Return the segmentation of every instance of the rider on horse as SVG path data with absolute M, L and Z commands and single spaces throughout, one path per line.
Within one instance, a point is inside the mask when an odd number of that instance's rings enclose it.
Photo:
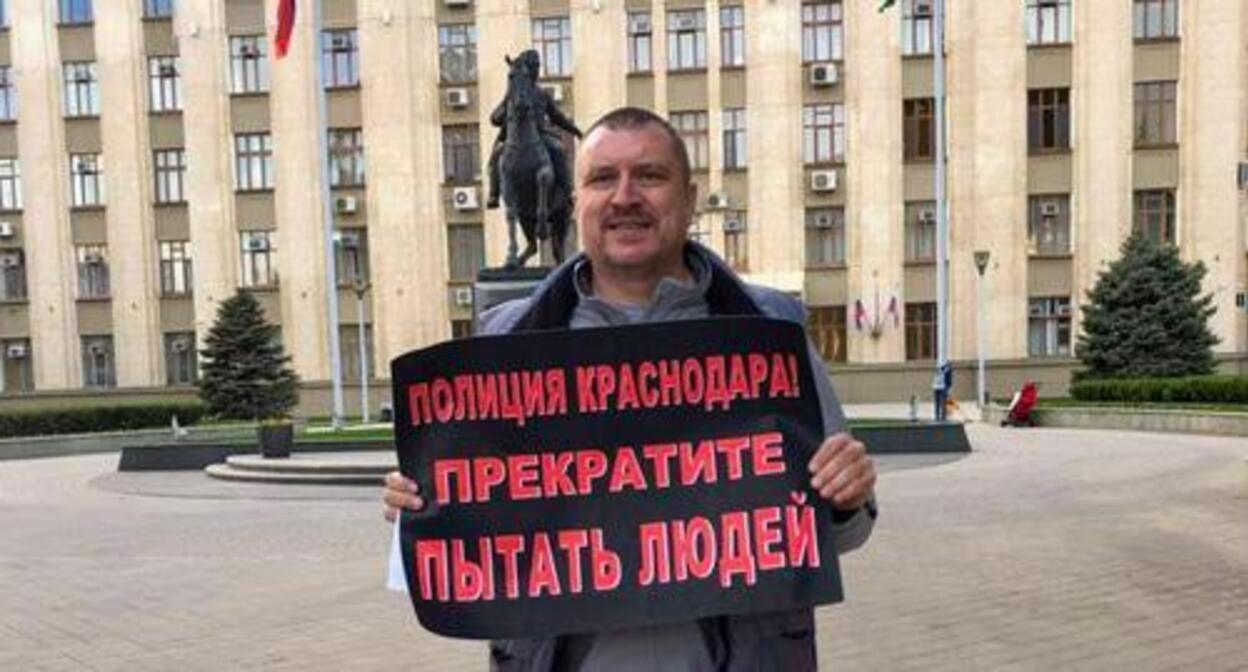
M 539 115 L 542 134 L 555 171 L 556 181 L 566 195 L 572 193 L 570 177 L 568 173 L 566 157 L 560 140 L 548 126 L 548 121 L 579 138 L 582 134 L 573 121 L 564 115 L 546 91 L 537 88 L 544 114 Z M 497 208 L 499 204 L 500 183 L 499 172 L 499 159 L 506 139 L 507 125 L 507 99 L 504 99 L 491 114 L 491 123 L 500 129 L 492 149 L 488 164 L 490 186 L 487 208 Z M 521 63 L 526 74 L 536 86 L 540 71 L 540 57 L 537 51 L 529 49 L 517 57 L 516 62 Z

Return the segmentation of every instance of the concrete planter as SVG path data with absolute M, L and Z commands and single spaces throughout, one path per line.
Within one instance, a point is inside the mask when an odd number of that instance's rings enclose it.
M 292 423 L 269 424 L 261 423 L 257 428 L 260 451 L 261 455 L 266 458 L 286 458 L 290 456 L 294 441 L 294 427 Z
M 1041 407 L 1034 410 L 1032 415 L 1037 426 L 1128 431 L 1203 434 L 1229 436 L 1248 436 L 1248 411 L 1240 413 L 1175 409 L 1164 409 L 1088 407 Z M 1005 416 L 1005 408 L 994 405 L 986 416 L 985 420 L 998 425 Z

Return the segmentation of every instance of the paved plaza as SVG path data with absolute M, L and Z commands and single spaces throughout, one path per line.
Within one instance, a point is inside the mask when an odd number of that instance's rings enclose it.
M 1248 442 L 1242 439 L 1041 429 L 1012 431 L 976 424 L 969 429 L 976 452 L 965 457 L 880 457 L 880 522 L 868 546 L 844 559 L 847 603 L 818 611 L 822 670 L 1248 670 Z M 381 519 L 376 489 L 242 484 L 212 481 L 198 473 L 116 473 L 117 454 L 0 462 L 0 670 L 484 670 L 484 645 L 438 638 L 421 631 L 405 598 L 382 588 L 390 529 Z

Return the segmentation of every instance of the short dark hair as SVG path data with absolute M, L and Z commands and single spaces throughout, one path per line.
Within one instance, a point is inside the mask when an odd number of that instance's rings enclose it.
M 688 181 L 692 178 L 690 158 L 685 143 L 677 131 L 668 120 L 650 110 L 644 108 L 625 106 L 610 111 L 591 124 L 584 134 L 586 138 L 601 126 L 611 130 L 635 130 L 651 125 L 659 127 L 669 139 L 685 180 Z

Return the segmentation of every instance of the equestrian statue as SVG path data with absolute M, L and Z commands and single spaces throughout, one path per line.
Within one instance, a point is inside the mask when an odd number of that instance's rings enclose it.
M 582 134 L 575 124 L 562 113 L 546 91 L 539 87 L 540 57 L 535 50 L 526 50 L 515 59 L 505 58 L 509 68 L 507 95 L 491 115 L 491 123 L 500 130 L 491 152 L 489 164 L 490 191 L 487 208 L 497 208 L 501 191 L 508 226 L 509 244 L 506 266 L 509 270 L 521 267 L 538 251 L 538 245 L 550 240 L 556 265 L 564 260 L 564 248 L 570 224 L 573 194 L 566 156 L 559 138 L 549 127 L 548 121 L 579 138 Z M 524 251 L 517 256 L 516 227 L 518 222 L 527 240 Z

